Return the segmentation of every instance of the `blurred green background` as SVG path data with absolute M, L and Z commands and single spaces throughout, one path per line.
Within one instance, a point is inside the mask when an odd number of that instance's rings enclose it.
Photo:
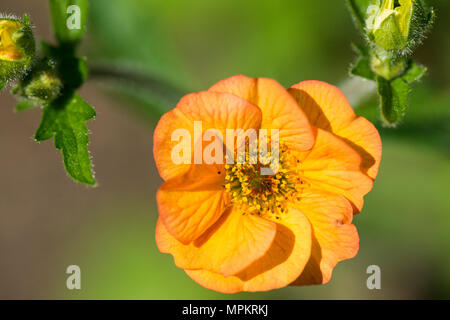
M 362 41 L 343 1 L 282 0 L 278 1 L 198 0 L 185 1 L 177 0 L 94 0 L 91 5 L 87 39 L 82 48 L 92 67 L 92 80 L 85 85 L 81 94 L 98 109 L 98 119 L 90 123 L 92 152 L 100 186 L 96 189 L 88 189 L 72 182 L 64 174 L 58 153 L 52 149 L 52 142 L 36 145 L 30 138 L 39 122 L 38 109 L 19 116 L 13 114 L 14 99 L 5 94 L 0 95 L 0 142 L 3 146 L 0 188 L 0 298 L 87 299 L 411 299 L 450 298 L 450 36 L 450 1 L 427 1 L 437 10 L 437 18 L 433 31 L 418 50 L 415 59 L 430 68 L 422 82 L 415 85 L 409 100 L 409 111 L 398 129 L 383 129 L 378 118 L 377 99 L 374 93 L 357 102 L 357 113 L 366 116 L 379 127 L 383 142 L 383 157 L 379 175 L 361 213 L 354 220 L 361 238 L 360 251 L 356 258 L 337 264 L 331 283 L 322 286 L 290 287 L 265 293 L 225 295 L 201 288 L 175 266 L 171 256 L 159 253 L 155 245 L 154 230 L 157 217 L 155 193 L 160 182 L 152 158 L 152 134 L 157 115 L 171 108 L 184 93 L 206 89 L 219 80 L 237 74 L 275 78 L 286 86 L 308 79 L 322 80 L 345 88 L 350 98 L 356 94 L 346 87 L 348 67 L 355 58 L 349 43 Z M 29 12 L 40 36 L 51 40 L 47 7 L 24 0 L 6 0 L 0 11 L 18 14 Z M 71 264 L 80 265 L 82 272 L 82 290 L 67 291 L 65 268 Z M 380 266 L 382 275 L 382 290 L 368 290 L 366 268 L 373 264 Z M 110 70 L 127 75 L 128 79 L 109 81 L 104 70 Z

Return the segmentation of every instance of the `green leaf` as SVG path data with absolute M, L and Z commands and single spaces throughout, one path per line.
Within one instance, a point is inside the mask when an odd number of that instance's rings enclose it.
M 435 12 L 433 8 L 429 8 L 423 1 L 415 0 L 413 8 L 413 19 L 411 25 L 409 36 L 411 42 L 413 42 L 411 46 L 414 46 L 421 42 L 426 34 L 430 29 L 434 21 L 435 17 Z
M 408 95 L 410 91 L 410 87 L 408 83 L 400 77 L 390 81 L 383 78 L 384 77 L 377 76 L 378 93 L 380 97 L 380 101 L 381 115 L 382 119 L 387 126 L 393 127 L 399 123 L 403 119 L 407 106 L 407 101 Z
M 75 47 L 82 38 L 85 32 L 88 13 L 88 0 L 49 0 L 51 14 L 54 32 L 59 42 L 64 46 Z M 76 26 L 78 22 L 80 26 Z M 78 7 L 71 7 L 76 6 Z
M 0 81 L 0 91 L 5 87 L 7 82 L 5 81 Z
M 27 99 L 23 98 L 19 98 L 18 104 L 16 106 L 14 110 L 17 113 L 34 108 L 38 106 L 37 104 Z
M 412 62 L 401 78 L 409 84 L 410 84 L 421 79 L 425 74 L 427 72 L 427 68 L 424 66 Z
M 96 183 L 93 173 L 89 151 L 87 147 L 89 143 L 88 130 L 85 122 L 96 117 L 96 111 L 77 94 L 73 92 L 59 98 L 50 105 L 44 109 L 42 121 L 35 135 L 35 141 L 42 141 L 55 137 L 55 148 L 62 151 L 64 165 L 69 176 L 75 181 L 95 187 Z
M 374 72 L 372 71 L 371 66 L 370 56 L 369 52 L 367 48 L 361 45 L 356 44 L 352 44 L 353 49 L 359 54 L 359 56 L 355 63 L 351 68 L 350 73 L 353 75 L 368 79 L 369 80 L 375 80 L 376 76 Z

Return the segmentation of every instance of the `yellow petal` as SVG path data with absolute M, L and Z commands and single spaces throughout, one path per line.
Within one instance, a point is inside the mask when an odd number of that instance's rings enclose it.
M 199 237 L 210 227 L 217 221 L 224 212 L 229 201 L 228 196 L 223 187 L 224 177 L 225 171 L 223 166 L 203 165 L 193 165 L 185 175 L 166 181 L 160 188 L 157 193 L 157 201 L 159 214 L 162 220 L 171 234 L 180 241 L 184 243 L 190 243 Z
M 321 81 L 305 81 L 291 87 L 289 91 L 304 111 L 312 125 L 335 134 L 345 141 L 361 155 L 362 159 L 361 170 L 374 180 L 377 174 L 381 158 L 381 139 L 377 130 L 372 124 L 364 118 L 356 115 L 342 92 L 336 87 Z
M 209 91 L 231 93 L 244 99 L 259 107 L 262 112 L 262 121 L 261 128 L 266 129 L 279 129 L 279 133 L 280 141 L 291 147 L 301 151 L 309 150 L 312 146 L 314 142 L 313 132 L 308 120 L 296 102 L 289 94 L 286 89 L 274 80 L 265 78 L 250 78 L 242 75 L 238 75 L 221 81 L 209 89 Z
M 157 244 L 160 251 L 164 253 L 169 253 L 173 255 L 177 266 L 184 269 L 202 269 L 219 273 L 225 276 L 229 276 L 238 273 L 265 254 L 270 247 L 274 239 L 276 231 L 276 224 L 270 221 L 255 215 L 243 215 L 241 211 L 236 209 L 229 209 L 216 224 L 211 227 L 204 235 L 189 245 L 185 245 L 178 241 L 170 235 L 161 219 L 158 222 L 156 233 Z
M 188 275 L 195 281 L 206 288 L 225 293 L 234 293 L 244 291 L 266 291 L 279 288 L 286 286 L 295 280 L 302 272 L 310 256 L 311 250 L 311 227 L 308 220 L 302 213 L 295 209 L 290 209 L 289 211 L 277 225 L 277 232 L 271 247 L 263 257 L 257 260 L 245 270 L 234 276 L 226 277 L 218 273 L 204 270 L 185 270 Z
M 164 114 L 158 123 L 154 133 L 154 155 L 156 164 L 161 177 L 166 180 L 185 174 L 191 166 L 191 164 L 175 164 L 172 159 L 172 150 L 181 142 L 177 141 L 172 141 L 172 135 L 175 130 L 181 129 L 185 129 L 190 133 L 191 159 L 190 163 L 194 163 L 193 157 L 195 144 L 201 141 L 194 141 L 194 121 L 202 121 L 202 134 L 209 129 L 216 129 L 222 132 L 222 137 L 226 137 L 226 129 L 241 129 L 246 130 L 250 128 L 259 129 L 261 121 L 261 111 L 255 106 L 243 99 L 230 94 L 207 92 L 200 92 L 187 95 L 181 99 L 176 108 Z M 204 147 L 209 143 L 203 143 L 203 149 Z
M 301 199 L 296 206 L 309 220 L 313 229 L 313 240 L 311 256 L 301 276 L 291 284 L 296 285 L 323 284 L 329 282 L 331 278 L 333 269 L 339 261 L 352 258 L 357 254 L 359 247 L 359 237 L 355 226 L 351 224 L 352 218 L 352 207 L 344 197 L 316 190 L 310 190 L 302 193 Z
M 304 181 L 310 184 L 313 188 L 326 191 L 345 196 L 354 206 L 356 212 L 361 211 L 363 204 L 363 196 L 369 192 L 373 185 L 373 181 L 368 176 L 361 172 L 360 167 L 362 159 L 360 155 L 346 143 L 331 133 L 317 128 L 316 142 L 312 150 L 301 155 L 301 174 Z

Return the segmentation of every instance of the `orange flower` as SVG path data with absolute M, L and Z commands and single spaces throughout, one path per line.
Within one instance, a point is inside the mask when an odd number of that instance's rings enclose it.
M 221 81 L 205 92 L 190 94 L 182 98 L 176 107 L 161 118 L 154 134 L 154 155 L 160 175 L 165 181 L 157 193 L 158 208 L 160 215 L 156 230 L 156 241 L 160 252 L 173 254 L 176 266 L 184 269 L 189 276 L 204 287 L 226 293 L 270 290 L 286 286 L 327 283 L 337 262 L 354 257 L 359 249 L 359 238 L 351 217 L 362 209 L 364 195 L 370 191 L 377 173 L 381 156 L 381 142 L 378 132 L 370 122 L 356 115 L 344 96 L 336 87 L 317 81 L 304 81 L 286 90 L 274 80 L 262 78 L 250 78 L 240 75 Z M 194 134 L 194 121 L 202 121 L 204 131 L 214 128 L 225 134 L 226 129 L 279 129 L 279 171 L 273 175 L 261 177 L 257 165 L 246 162 L 242 164 L 174 164 L 170 154 L 179 141 L 172 141 L 172 133 L 180 127 Z M 192 145 L 200 143 L 192 140 Z

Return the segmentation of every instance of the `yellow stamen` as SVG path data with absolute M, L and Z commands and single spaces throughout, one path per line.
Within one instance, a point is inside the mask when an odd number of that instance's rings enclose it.
M 287 203 L 300 200 L 300 193 L 302 181 L 299 175 L 299 171 L 300 161 L 293 157 L 290 150 L 285 147 L 281 147 L 279 153 L 279 163 L 278 172 L 273 175 L 261 175 L 261 167 L 267 167 L 273 160 L 269 152 L 267 157 L 260 158 L 260 162 L 253 164 L 249 163 L 250 156 L 247 150 L 245 157 L 246 161 L 242 164 L 226 165 L 225 188 L 230 194 L 233 205 L 240 206 L 243 212 L 251 214 L 257 214 L 263 217 L 273 219 L 282 219 L 283 215 L 287 210 Z

